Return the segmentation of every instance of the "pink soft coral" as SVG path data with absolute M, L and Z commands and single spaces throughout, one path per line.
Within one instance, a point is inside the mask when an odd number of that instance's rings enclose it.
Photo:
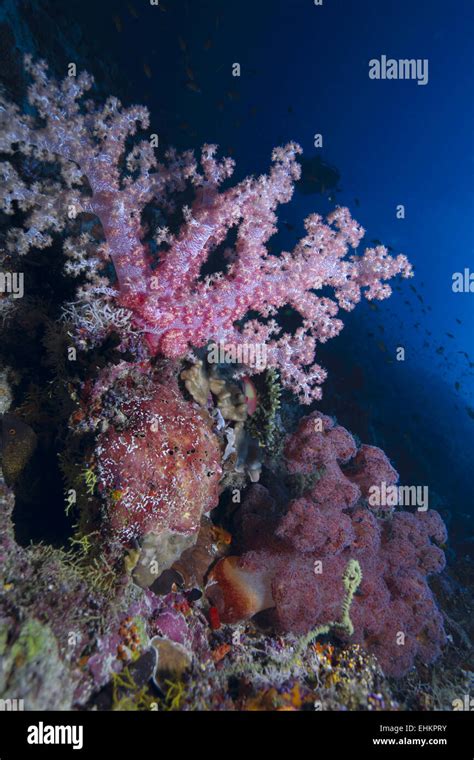
M 392 293 L 387 281 L 397 274 L 411 276 L 411 267 L 405 256 L 391 257 L 383 246 L 367 249 L 361 256 L 354 253 L 364 233 L 346 208 L 337 208 L 325 221 L 316 213 L 305 219 L 306 234 L 291 251 L 272 256 L 265 245 L 276 230 L 276 208 L 290 199 L 301 170 L 297 158 L 302 149 L 294 142 L 274 150 L 269 174 L 249 178 L 223 191 L 219 186 L 233 173 L 232 159 L 215 160 L 216 146 L 204 145 L 199 167 L 191 152 L 178 156 L 172 149 L 165 154 L 166 163 L 158 162 L 150 140 L 141 140 L 128 150 L 129 140 L 139 126 L 147 130 L 150 121 L 146 107 L 123 108 L 117 99 L 110 97 L 102 107 L 82 97 L 94 82 L 88 74 L 66 78 L 60 85 L 47 76 L 46 64 L 26 62 L 33 79 L 28 98 L 41 119 L 41 123 L 3 102 L 0 115 L 2 130 L 0 149 L 8 154 L 15 151 L 60 164 L 58 179 L 27 185 L 9 162 L 0 166 L 4 181 L 0 199 L 7 214 L 18 206 L 26 212 L 25 229 L 11 229 L 8 241 L 9 249 L 24 252 L 32 245 L 43 248 L 51 242 L 50 233 L 66 228 L 70 213 L 93 212 L 101 221 L 106 244 L 91 252 L 87 234 L 65 247 L 75 271 L 88 271 L 92 300 L 99 293 L 114 293 L 84 259 L 91 256 L 113 261 L 118 280 L 117 302 L 133 311 L 135 324 L 145 334 L 150 352 L 177 359 L 213 340 L 233 345 L 266 343 L 268 365 L 279 368 L 282 380 L 305 404 L 318 397 L 326 373 L 315 361 L 316 345 L 338 334 L 343 324 L 337 317 L 339 309 L 351 310 L 359 301 L 363 292 L 368 299 L 384 299 Z M 158 261 L 149 265 L 140 214 L 152 202 L 166 211 L 171 210 L 173 192 L 183 189 L 187 180 L 195 187 L 194 203 L 183 209 L 183 225 L 175 236 L 166 227 L 159 231 Z M 214 248 L 225 241 L 229 229 L 237 227 L 237 235 L 226 272 L 201 278 L 200 270 Z M 282 333 L 275 316 L 285 304 L 296 309 L 303 321 L 294 334 Z M 334 290 L 334 299 L 315 294 L 326 285 Z M 250 310 L 258 317 L 244 321 Z

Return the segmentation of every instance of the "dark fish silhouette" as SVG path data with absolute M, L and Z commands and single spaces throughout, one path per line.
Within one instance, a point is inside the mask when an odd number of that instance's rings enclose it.
M 37 442 L 37 437 L 31 427 L 14 414 L 6 413 L 0 417 L 1 423 L 0 449 L 1 459 L 1 464 L 6 484 L 11 487 L 23 470 L 35 449 Z
M 296 187 L 302 194 L 307 195 L 315 193 L 323 193 L 327 191 L 336 190 L 340 180 L 340 173 L 336 168 L 324 162 L 319 155 L 308 158 L 298 158 L 302 168 L 301 177 L 296 183 Z

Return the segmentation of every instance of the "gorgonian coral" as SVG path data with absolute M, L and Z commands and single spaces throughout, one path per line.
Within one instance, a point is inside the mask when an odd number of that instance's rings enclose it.
M 351 310 L 364 294 L 369 299 L 383 299 L 392 292 L 386 281 L 398 273 L 409 277 L 412 270 L 405 256 L 391 257 L 383 246 L 368 249 L 362 254 L 355 253 L 364 232 L 346 209 L 338 207 L 326 220 L 314 213 L 305 220 L 306 235 L 292 249 L 273 256 L 265 246 L 276 230 L 276 208 L 290 199 L 301 168 L 296 158 L 302 149 L 294 142 L 274 150 L 269 174 L 247 178 L 233 187 L 220 187 L 231 176 L 234 164 L 231 159 L 216 160 L 216 145 L 204 145 L 199 164 L 190 151 L 180 155 L 168 149 L 162 162 L 157 160 L 152 139 L 132 142 L 138 127 L 149 128 L 148 109 L 136 106 L 124 109 L 116 98 L 110 97 L 102 107 L 83 97 L 94 81 L 87 73 L 66 78 L 61 84 L 48 77 L 46 64 L 26 61 L 32 80 L 28 95 L 36 116 L 24 115 L 11 102 L 0 101 L 0 150 L 13 158 L 0 164 L 3 185 L 0 195 L 3 210 L 10 215 L 20 208 L 24 215 L 23 226 L 10 229 L 7 239 L 8 252 L 25 253 L 31 246 L 42 248 L 50 244 L 52 234 L 71 228 L 71 220 L 87 212 L 99 218 L 105 240 L 100 246 L 85 228 L 64 246 L 69 259 L 69 272 L 84 274 L 89 282 L 80 292 L 82 299 L 113 298 L 120 307 L 131 310 L 135 328 L 144 333 L 149 351 L 171 358 L 183 358 L 190 350 L 214 341 L 235 345 L 265 342 L 269 367 L 278 367 L 283 383 L 307 403 L 318 396 L 326 373 L 315 361 L 316 345 L 338 334 L 343 324 L 337 317 L 339 309 Z M 167 213 L 173 208 L 173 195 L 189 182 L 196 190 L 192 206 L 183 208 L 183 223 L 175 235 L 164 226 L 157 231 L 158 251 L 152 262 L 144 240 L 143 211 L 150 203 Z M 227 270 L 202 278 L 200 269 L 214 249 L 225 242 L 230 229 L 236 228 L 235 245 L 227 249 Z M 283 333 L 277 321 L 278 310 L 288 304 L 301 316 L 301 325 L 293 334 Z M 47 172 L 29 182 L 20 172 L 18 156 L 23 156 L 23 163 L 57 163 L 57 173 Z M 102 266 L 111 259 L 117 274 L 117 289 L 111 288 Z M 334 298 L 316 294 L 326 285 L 333 289 Z M 258 316 L 247 320 L 250 311 Z
M 327 417 L 316 412 L 303 419 L 298 429 L 287 441 L 285 453 L 289 472 L 307 474 L 319 469 L 323 474 L 301 497 L 290 502 L 285 514 L 281 514 L 267 490 L 259 485 L 252 486 L 241 508 L 239 542 L 245 550 L 242 556 L 230 556 L 219 561 L 212 573 L 208 590 L 224 621 L 235 622 L 252 616 L 263 610 L 272 610 L 273 624 L 280 630 L 301 635 L 320 627 L 324 630 L 329 623 L 342 638 L 348 638 L 348 632 L 336 624 L 343 617 L 346 594 L 344 579 L 349 562 L 357 562 L 363 577 L 351 602 L 350 619 L 354 630 L 349 638 L 376 655 L 387 674 L 401 676 L 412 666 L 416 659 L 428 664 L 437 657 L 446 639 L 441 616 L 426 578 L 442 570 L 445 564 L 444 552 L 436 545 L 446 542 L 446 529 L 438 513 L 432 510 L 413 513 L 383 509 L 370 509 L 365 498 L 369 487 L 396 483 L 399 477 L 383 452 L 375 447 L 363 446 L 358 449 L 350 433 Z

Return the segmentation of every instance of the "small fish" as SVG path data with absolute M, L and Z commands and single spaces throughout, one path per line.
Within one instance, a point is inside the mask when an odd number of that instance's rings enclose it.
M 458 391 L 459 391 L 461 387 L 461 385 L 457 380 L 454 385 L 454 386 L 457 392 Z
M 192 68 L 190 66 L 186 66 L 185 69 L 186 74 L 190 80 L 194 80 L 195 78 L 194 72 Z
M 180 36 L 178 36 L 178 40 L 179 46 L 183 53 L 186 52 L 187 48 L 187 44 L 185 40 Z
M 212 39 L 210 38 L 208 38 L 205 42 L 203 47 L 204 47 L 205 50 L 209 50 L 212 47 L 213 43 Z
M 128 5 L 127 3 L 127 7 L 129 11 L 129 12 L 134 18 L 138 19 L 139 17 L 137 12 L 133 5 L 129 3 Z
M 258 403 L 258 398 L 256 388 L 254 384 L 248 376 L 244 376 L 242 379 L 243 386 L 243 390 L 248 413 L 250 416 L 254 413 L 257 407 Z
M 472 419 L 474 419 L 474 410 L 472 407 L 468 406 L 467 405 L 466 410 L 468 414 L 471 418 Z
M 37 437 L 32 428 L 21 419 L 12 413 L 6 413 L 0 416 L 1 424 L 0 451 L 2 468 L 6 484 L 10 487 L 16 480 L 23 470 L 35 449 L 37 442 Z
M 448 332 L 446 334 L 449 338 L 454 339 L 455 336 L 452 333 Z
M 199 93 L 201 93 L 201 90 L 195 81 L 190 81 L 186 82 L 186 87 L 194 92 Z
M 150 68 L 145 62 L 143 66 L 143 67 L 145 75 L 150 79 L 152 77 L 152 73 Z
M 121 20 L 119 16 L 113 16 L 113 20 L 116 30 L 116 31 L 120 33 L 122 30 L 122 25 Z
M 358 198 L 355 198 L 354 201 L 357 207 L 360 207 L 360 202 Z

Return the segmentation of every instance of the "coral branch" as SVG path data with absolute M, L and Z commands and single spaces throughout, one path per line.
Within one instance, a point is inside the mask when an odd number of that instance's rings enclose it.
M 83 97 L 94 81 L 86 72 L 58 83 L 48 76 L 46 64 L 25 61 L 32 78 L 28 96 L 37 117 L 25 116 L 4 100 L 0 104 L 2 134 L 0 150 L 9 155 L 17 153 L 37 162 L 59 162 L 60 182 L 46 177 L 28 185 L 11 163 L 0 164 L 5 186 L 0 196 L 3 209 L 10 214 L 17 208 L 27 212 L 23 227 L 9 231 L 9 250 L 24 253 L 32 246 L 45 247 L 51 243 L 51 234 L 66 229 L 69 211 L 94 213 L 100 220 L 107 245 L 102 249 L 112 259 L 117 277 L 119 304 L 133 311 L 135 326 L 145 334 L 150 353 L 178 359 L 213 340 L 238 345 L 251 341 L 267 344 L 268 366 L 280 369 L 282 382 L 307 403 L 318 397 L 326 373 L 315 361 L 317 346 L 341 332 L 339 309 L 351 310 L 364 294 L 367 299 L 384 299 L 392 293 L 387 281 L 399 274 L 407 278 L 412 272 L 406 256 L 391 257 L 383 246 L 356 253 L 364 232 L 345 208 L 337 208 L 325 219 L 313 213 L 305 221 L 306 234 L 292 249 L 273 256 L 266 245 L 276 230 L 276 207 L 290 200 L 301 170 L 297 158 L 302 149 L 295 143 L 274 149 L 269 174 L 247 178 L 233 187 L 221 189 L 235 166 L 231 159 L 216 160 L 216 145 L 203 145 L 199 166 L 191 153 L 166 152 L 165 163 L 158 163 L 151 141 L 133 141 L 138 128 L 149 128 L 149 111 L 141 106 L 124 107 L 111 96 L 101 108 Z M 157 261 L 150 265 L 141 214 L 148 203 L 156 204 L 164 215 L 173 209 L 173 195 L 189 182 L 196 193 L 191 207 L 183 207 L 183 223 L 176 235 L 163 227 L 155 239 L 167 243 L 159 246 Z M 236 228 L 236 246 L 227 249 L 228 270 L 202 278 L 201 269 L 214 249 L 225 241 L 230 229 Z M 290 305 L 302 319 L 294 334 L 283 333 L 277 321 L 279 308 Z M 333 289 L 334 298 L 317 295 L 326 285 Z

